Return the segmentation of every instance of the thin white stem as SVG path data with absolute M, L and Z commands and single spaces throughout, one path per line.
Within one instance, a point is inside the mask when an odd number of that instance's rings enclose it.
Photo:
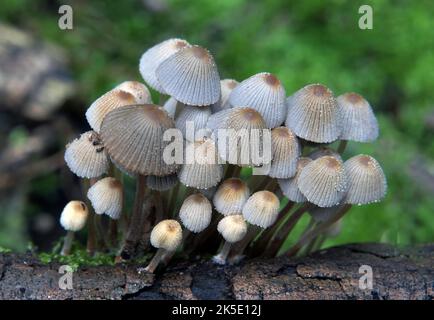
M 226 261 L 232 246 L 232 243 L 225 241 L 225 242 L 221 250 L 217 255 L 213 257 L 213 261 L 216 263 L 221 264 L 226 264 Z
M 68 255 L 70 254 L 73 241 L 74 237 L 74 232 L 72 231 L 67 231 L 67 233 L 64 239 L 64 243 L 61 251 L 61 255 L 64 256 Z
M 145 269 L 147 271 L 151 273 L 155 273 L 154 272 L 158 266 L 161 260 L 165 254 L 166 250 L 165 250 L 161 248 L 159 249 L 158 249 L 156 253 L 148 265 Z

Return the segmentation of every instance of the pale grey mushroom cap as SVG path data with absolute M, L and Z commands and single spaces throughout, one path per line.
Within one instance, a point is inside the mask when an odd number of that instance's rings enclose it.
M 212 207 L 210 202 L 205 196 L 200 193 L 195 194 L 191 195 L 185 199 L 180 209 L 179 216 L 181 221 L 185 228 L 189 230 L 194 233 L 198 233 L 202 231 L 208 227 L 211 221 L 212 213 Z
M 348 190 L 345 201 L 350 204 L 358 204 L 358 205 L 371 203 L 380 201 L 386 195 L 387 189 L 387 183 L 385 175 L 379 163 L 372 157 L 368 155 L 357 155 L 347 160 L 344 164 L 348 178 Z
M 157 176 L 151 175 L 147 176 L 146 181 L 147 187 L 151 189 L 152 190 L 161 191 L 165 191 L 170 189 L 175 186 L 178 182 L 177 172 L 173 174 L 162 176 Z
M 164 176 L 176 172 L 178 168 L 178 164 L 167 164 L 163 156 L 165 148 L 171 141 L 163 141 L 163 135 L 166 130 L 174 127 L 174 122 L 163 108 L 155 105 L 132 105 L 116 109 L 107 114 L 103 122 L 101 129 L 101 137 L 105 148 L 113 161 L 128 172 L 135 174 Z
M 81 230 L 86 224 L 87 219 L 88 215 L 88 209 L 85 203 L 81 201 L 74 200 L 69 202 L 64 208 L 61 214 L 60 223 L 65 230 L 75 232 Z
M 177 100 L 187 105 L 202 106 L 214 104 L 220 99 L 220 80 L 218 70 L 213 58 L 209 51 L 199 46 L 188 46 L 183 48 L 162 62 L 156 72 L 159 81 L 166 93 L 172 96 Z
M 281 190 L 284 195 L 291 201 L 297 203 L 302 203 L 306 201 L 306 197 L 302 194 L 298 187 L 297 180 L 302 170 L 306 165 L 312 161 L 312 159 L 305 157 L 300 157 L 297 162 L 297 170 L 295 176 L 291 178 L 285 179 L 278 179 L 278 183 Z
M 185 105 L 176 118 L 175 123 L 176 127 L 182 132 L 185 139 L 191 142 L 195 140 L 195 136 L 197 131 L 201 130 L 206 128 L 207 122 L 211 114 L 211 109 L 209 106 L 201 107 L 197 107 L 193 106 Z M 189 129 L 188 135 L 186 135 L 186 130 L 187 126 Z
M 262 116 L 268 128 L 274 128 L 281 125 L 284 122 L 287 111 L 285 100 L 286 98 L 285 90 L 279 79 L 273 74 L 264 72 L 254 75 L 240 83 L 234 88 L 229 97 L 229 102 L 233 107 L 248 106 L 258 111 Z
M 143 54 L 140 59 L 139 66 L 139 70 L 143 78 L 149 86 L 160 93 L 164 94 L 166 93 L 163 88 L 160 84 L 156 75 L 156 70 L 161 63 L 169 57 L 176 53 L 181 49 L 189 45 L 189 43 L 182 39 L 173 38 L 164 41 L 152 47 L 145 52 Z
M 101 176 L 107 172 L 109 167 L 109 161 L 105 150 L 98 134 L 93 131 L 89 131 L 80 135 L 80 138 L 74 140 L 66 146 L 66 149 L 64 157 L 66 163 L 71 171 L 79 177 L 84 178 L 96 178 Z
M 115 87 L 118 89 L 129 93 L 134 96 L 135 100 L 135 104 L 150 104 L 152 103 L 152 99 L 151 94 L 149 90 L 144 84 L 137 81 L 125 81 Z
M 115 220 L 119 219 L 122 211 L 123 203 L 123 190 L 122 183 L 115 178 L 111 177 L 107 177 L 97 181 L 97 182 L 90 187 L 87 193 L 87 196 L 91 203 L 94 209 L 96 214 L 106 214 L 111 218 Z
M 176 251 L 177 247 L 181 244 L 182 238 L 182 229 L 180 224 L 175 220 L 169 219 L 167 220 L 163 220 L 156 224 L 152 230 L 150 237 L 150 241 L 153 247 L 158 248 L 164 249 L 170 252 Z
M 238 242 L 244 238 L 247 232 L 247 224 L 243 216 L 238 214 L 239 215 L 233 215 L 227 216 L 220 220 L 217 226 L 218 231 L 227 242 L 232 243 Z
M 259 191 L 251 195 L 243 207 L 242 212 L 244 219 L 251 224 L 258 226 L 262 228 L 267 228 L 274 224 L 277 218 L 279 211 L 280 202 L 277 196 L 273 193 L 269 191 L 263 190 L 265 191 Z
M 215 194 L 213 199 L 213 203 L 217 211 L 218 212 L 224 215 L 237 215 L 242 213 L 242 209 L 244 205 L 249 197 L 250 193 L 248 186 L 245 182 L 238 178 L 229 178 L 222 182 L 218 188 Z
M 342 117 L 342 132 L 339 139 L 361 142 L 371 142 L 377 139 L 379 132 L 379 128 L 377 120 L 368 101 L 360 95 L 356 93 L 347 93 L 340 95 L 337 99 L 338 106 Z
M 308 201 L 320 207 L 330 207 L 339 204 L 347 190 L 347 177 L 343 163 L 338 158 L 330 156 L 323 156 L 311 162 L 304 167 L 297 179 L 297 183 L 300 191 L 306 197 Z
M 312 84 L 306 86 L 299 90 L 287 100 L 288 104 L 288 113 L 286 121 L 286 126 L 293 130 L 297 136 L 309 141 L 320 143 L 329 143 L 338 139 L 341 134 L 342 130 L 341 118 L 338 106 L 335 98 L 331 90 L 324 86 L 319 84 Z
M 212 112 L 215 113 L 232 107 L 229 102 L 229 98 L 230 94 L 235 87 L 239 84 L 239 82 L 233 79 L 224 79 L 220 81 L 221 87 L 221 95 L 220 100 L 216 103 L 212 105 Z
M 270 169 L 268 176 L 275 178 L 289 178 L 295 176 L 297 169 L 297 164 L 301 151 L 299 142 L 296 136 L 289 128 L 283 127 L 276 127 L 271 132 L 271 143 L 272 159 Z
M 198 189 L 207 189 L 215 186 L 220 182 L 223 177 L 223 166 L 219 162 L 218 155 L 215 142 L 211 139 L 206 139 L 202 141 L 187 142 L 185 150 L 185 155 L 184 164 L 182 165 L 178 175 L 180 182 L 186 186 Z

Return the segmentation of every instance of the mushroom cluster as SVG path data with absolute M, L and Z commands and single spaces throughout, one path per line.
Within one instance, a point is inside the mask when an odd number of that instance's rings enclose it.
M 136 81 L 125 81 L 103 95 L 90 105 L 85 115 L 91 129 L 66 146 L 65 161 L 71 171 L 84 181 L 86 200 L 67 203 L 59 221 L 68 233 L 61 254 L 70 254 L 74 233 L 87 226 L 87 250 L 92 256 L 98 249 L 115 253 L 117 263 L 157 250 L 145 270 L 153 273 L 160 264 L 168 264 L 175 252 L 187 259 L 193 255 L 218 253 L 211 259 L 218 264 L 234 263 L 245 257 L 287 255 L 307 253 L 318 248 L 327 236 L 335 236 L 340 232 L 342 217 L 352 206 L 378 202 L 385 196 L 387 187 L 385 175 L 379 163 L 370 155 L 357 155 L 345 160 L 343 154 L 348 141 L 371 142 L 379 136 L 378 124 L 370 104 L 358 93 L 344 93 L 336 98 L 333 92 L 323 84 L 309 84 L 288 97 L 282 83 L 275 74 L 260 72 L 240 82 L 232 79 L 221 80 L 214 58 L 207 49 L 180 39 L 169 39 L 147 50 L 140 58 L 139 70 L 147 85 Z M 282 246 L 301 217 L 307 213 L 312 220 L 298 240 L 286 252 Z M 135 199 L 130 211 L 125 203 L 125 181 L 127 177 L 136 181 Z M 159 104 L 153 103 L 149 88 L 159 94 Z

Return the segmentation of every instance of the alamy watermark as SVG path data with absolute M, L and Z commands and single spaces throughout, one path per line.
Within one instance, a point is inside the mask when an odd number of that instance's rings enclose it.
M 364 290 L 372 290 L 373 288 L 373 271 L 371 266 L 367 265 L 361 265 L 359 269 L 359 274 L 363 274 L 362 275 L 359 279 L 359 289 Z
M 361 30 L 372 30 L 373 28 L 373 8 L 369 5 L 363 5 L 359 7 L 358 12 L 361 15 L 358 22 L 358 25 Z
M 73 290 L 73 275 L 74 271 L 72 267 L 68 265 L 63 265 L 59 267 L 59 273 L 63 275 L 59 277 L 58 284 L 58 285 L 61 290 Z

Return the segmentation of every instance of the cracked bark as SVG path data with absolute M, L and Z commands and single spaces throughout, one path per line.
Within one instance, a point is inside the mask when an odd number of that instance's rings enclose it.
M 434 299 L 434 244 L 399 249 L 386 244 L 355 244 L 326 249 L 301 258 L 253 259 L 234 266 L 216 266 L 209 261 L 175 262 L 165 270 L 160 270 L 157 276 L 137 273 L 137 265 L 130 264 L 117 266 L 83 267 L 73 274 L 73 290 L 60 290 L 58 284 L 59 279 L 62 275 L 58 273 L 60 263 L 43 265 L 32 255 L 0 254 L 0 299 L 7 299 Z M 359 269 L 361 265 L 370 265 L 373 271 L 373 289 L 364 290 L 359 289 Z

